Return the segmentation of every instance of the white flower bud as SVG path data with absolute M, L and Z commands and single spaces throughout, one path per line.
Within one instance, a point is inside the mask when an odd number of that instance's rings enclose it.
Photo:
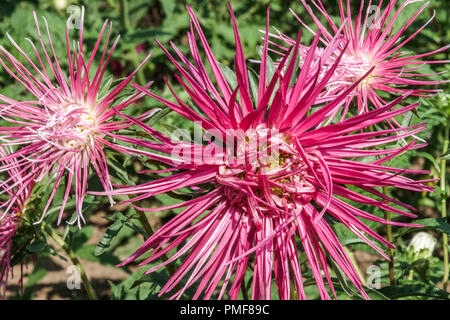
M 63 11 L 67 8 L 68 2 L 68 0 L 54 0 L 54 5 L 57 10 Z
M 416 260 L 421 259 L 425 259 L 431 257 L 435 248 L 437 241 L 431 234 L 424 232 L 418 232 L 412 239 L 409 244 L 407 248 L 409 255 Z

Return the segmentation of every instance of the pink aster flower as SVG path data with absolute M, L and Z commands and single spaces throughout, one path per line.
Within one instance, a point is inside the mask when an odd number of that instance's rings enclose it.
M 346 101 L 342 114 L 344 119 L 352 100 L 356 97 L 359 112 L 366 112 L 369 108 L 369 101 L 377 108 L 382 108 L 387 102 L 380 96 L 379 91 L 395 94 L 402 94 L 411 91 L 414 96 L 428 96 L 438 91 L 421 87 L 440 84 L 444 81 L 432 81 L 425 78 L 438 74 L 425 74 L 415 72 L 426 64 L 433 64 L 445 63 L 449 61 L 429 61 L 423 59 L 430 56 L 447 50 L 449 45 L 431 52 L 416 54 L 402 50 L 415 37 L 432 21 L 434 17 L 418 29 L 407 35 L 406 32 L 430 2 L 427 2 L 408 19 L 407 23 L 397 30 L 395 23 L 399 17 L 406 14 L 405 9 L 408 5 L 424 0 L 406 0 L 396 9 L 397 0 L 389 0 L 385 7 L 382 0 L 376 5 L 370 0 L 366 6 L 365 1 L 361 0 L 360 7 L 357 16 L 353 16 L 349 1 L 338 0 L 340 19 L 338 24 L 334 23 L 321 0 L 308 0 L 319 11 L 319 18 L 312 8 L 308 5 L 306 0 L 301 1 L 316 25 L 317 31 L 321 36 L 320 40 L 324 47 L 317 47 L 315 61 L 321 57 L 321 52 L 326 48 L 337 34 L 343 34 L 344 40 L 341 45 L 341 49 L 347 44 L 343 57 L 333 76 L 330 80 L 323 95 L 331 99 L 345 90 L 373 68 L 372 72 L 359 85 Z M 271 35 L 292 45 L 296 42 L 280 32 Z M 302 19 L 291 10 L 300 23 L 312 33 L 317 34 Z M 275 52 L 282 54 L 288 49 L 274 42 Z M 303 46 L 300 51 L 302 56 L 301 61 L 305 61 L 309 47 Z M 334 55 L 334 59 L 328 59 L 328 67 L 333 66 L 338 55 Z M 321 23 L 320 16 L 324 17 L 326 24 Z
M 76 209 L 78 226 L 83 219 L 82 206 L 86 193 L 88 176 L 90 167 L 94 169 L 105 190 L 111 190 L 111 184 L 106 156 L 103 150 L 105 146 L 115 148 L 115 144 L 109 138 L 120 139 L 120 135 L 113 132 L 129 125 L 124 122 L 114 122 L 112 119 L 116 113 L 139 99 L 142 95 L 137 93 L 117 102 L 123 90 L 134 76 L 137 70 L 101 97 L 100 90 L 107 66 L 112 54 L 118 43 L 119 37 L 111 44 L 110 40 L 112 24 L 106 21 L 100 31 L 98 39 L 93 48 L 84 48 L 83 37 L 84 7 L 81 16 L 81 27 L 78 41 L 71 42 L 69 35 L 70 21 L 67 22 L 66 35 L 67 57 L 56 56 L 48 26 L 44 18 L 48 43 L 45 43 L 35 12 L 34 16 L 39 38 L 39 49 L 30 40 L 34 60 L 7 35 L 13 45 L 26 63 L 21 63 L 16 57 L 17 53 L 13 54 L 0 46 L 0 63 L 18 83 L 22 85 L 33 97 L 28 101 L 19 101 L 0 94 L 0 98 L 5 104 L 0 104 L 0 117 L 12 125 L 0 128 L 0 137 L 3 145 L 14 146 L 16 151 L 2 160 L 14 159 L 21 172 L 27 172 L 22 178 L 27 183 L 40 180 L 46 176 L 50 176 L 54 184 L 50 197 L 42 215 L 43 219 L 63 178 L 67 176 L 66 188 L 58 220 L 59 225 L 68 198 L 74 184 L 76 203 Z M 60 61 L 61 57 L 68 65 L 69 75 L 63 73 Z M 9 184 L 13 189 L 18 183 L 11 184 L 13 177 L 0 185 Z M 94 70 L 94 59 L 99 56 L 98 67 Z M 138 69 L 148 60 L 149 55 Z M 88 52 L 90 56 L 86 57 L 84 51 Z
M 2 146 L 0 146 L 0 156 L 8 160 L 0 160 L 3 168 L 11 179 L 10 183 L 16 186 L 10 189 L 7 185 L 2 184 L 2 188 L 5 192 L 9 199 L 4 202 L 0 201 L 0 205 L 7 205 L 11 207 L 10 212 L 4 212 L 0 211 L 0 291 L 2 296 L 5 296 L 8 280 L 13 267 L 11 262 L 11 258 L 13 254 L 13 238 L 16 234 L 20 222 L 26 208 L 26 205 L 32 192 L 34 185 L 33 180 L 29 183 L 23 180 L 21 171 L 17 165 L 17 161 L 13 158 L 7 158 L 8 154 Z M 22 288 L 23 270 L 23 265 L 21 261 L 20 266 L 19 284 Z
M 333 217 L 385 257 L 389 258 L 372 239 L 390 247 L 395 247 L 364 224 L 363 219 L 396 226 L 403 223 L 390 222 L 355 207 L 348 201 L 366 204 L 409 217 L 415 217 L 409 210 L 415 209 L 379 192 L 381 187 L 393 187 L 415 191 L 430 190 L 422 181 L 414 181 L 400 174 L 422 172 L 392 168 L 386 165 L 387 161 L 407 150 L 422 147 L 413 140 L 401 147 L 379 148 L 384 145 L 403 140 L 424 129 L 424 124 L 413 127 L 362 133 L 361 130 L 414 108 L 418 105 L 410 105 L 395 111 L 391 110 L 403 97 L 375 110 L 346 120 L 337 124 L 322 126 L 324 122 L 359 83 L 355 84 L 320 109 L 312 109 L 314 101 L 326 85 L 339 61 L 324 74 L 321 66 L 312 66 L 313 49 L 299 73 L 294 58 L 289 63 L 286 55 L 272 79 L 267 79 L 268 35 L 266 31 L 258 83 L 252 92 L 247 67 L 234 15 L 230 7 L 236 43 L 235 74 L 237 88 L 230 87 L 193 12 L 188 8 L 192 23 L 188 38 L 192 56 L 191 61 L 172 44 L 178 59 L 161 46 L 181 75 L 174 75 L 192 100 L 191 104 L 184 103 L 171 89 L 176 102 L 168 101 L 144 89 L 140 89 L 187 119 L 202 125 L 204 141 L 195 142 L 173 140 L 138 120 L 133 121 L 157 140 L 144 141 L 133 138 L 129 141 L 151 150 L 141 152 L 150 158 L 169 164 L 169 169 L 160 171 L 167 176 L 144 184 L 113 190 L 109 195 L 138 195 L 130 202 L 177 190 L 188 192 L 190 200 L 162 208 L 139 208 L 146 211 L 180 208 L 186 208 L 150 236 L 136 252 L 120 265 L 125 265 L 151 252 L 139 265 L 146 265 L 167 254 L 170 259 L 149 269 L 150 273 L 183 257 L 183 261 L 159 293 L 165 294 L 180 286 L 170 298 L 180 298 L 187 288 L 196 285 L 194 297 L 208 299 L 217 291 L 220 299 L 227 291 L 231 299 L 237 299 L 246 271 L 253 272 L 252 299 L 270 299 L 274 280 L 280 299 L 289 299 L 292 295 L 292 282 L 300 299 L 306 299 L 299 253 L 305 253 L 322 299 L 335 295 L 327 258 L 337 265 L 364 297 L 368 298 L 361 281 L 329 221 Z M 213 76 L 208 76 L 207 66 L 200 57 L 199 44 L 199 38 Z M 299 37 L 289 51 L 295 57 L 300 50 Z M 320 37 L 315 37 L 312 47 L 317 46 Z M 323 79 L 318 81 L 318 74 L 323 74 Z M 401 210 L 392 203 L 407 208 Z

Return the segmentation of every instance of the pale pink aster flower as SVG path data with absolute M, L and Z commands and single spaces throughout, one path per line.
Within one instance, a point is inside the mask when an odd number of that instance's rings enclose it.
M 69 36 L 70 20 L 67 21 L 66 36 L 67 56 L 62 58 L 68 62 L 68 75 L 64 74 L 58 58 L 55 53 L 48 25 L 44 18 L 48 43 L 45 43 L 35 12 L 34 14 L 40 45 L 39 49 L 30 41 L 37 63 L 8 35 L 9 39 L 27 64 L 22 64 L 15 56 L 0 46 L 0 63 L 18 83 L 22 85 L 35 98 L 29 101 L 19 101 L 0 94 L 0 99 L 6 103 L 0 106 L 0 117 L 9 122 L 12 126 L 0 127 L 0 137 L 3 145 L 18 147 L 16 151 L 6 158 L 14 158 L 22 171 L 28 173 L 21 178 L 28 182 L 39 181 L 48 174 L 55 183 L 42 216 L 43 220 L 63 177 L 67 176 L 67 183 L 58 221 L 60 223 L 73 183 L 75 187 L 76 209 L 78 226 L 83 221 L 82 206 L 86 193 L 89 168 L 94 168 L 105 190 L 111 190 L 111 184 L 106 157 L 103 148 L 107 146 L 115 149 L 116 143 L 108 141 L 121 138 L 113 132 L 130 125 L 125 122 L 114 122 L 112 119 L 116 113 L 141 98 L 142 94 L 137 93 L 119 101 L 119 96 L 135 74 L 137 70 L 102 96 L 100 90 L 107 66 L 112 54 L 118 43 L 119 37 L 111 44 L 110 40 L 112 24 L 105 21 L 94 47 L 90 49 L 85 48 L 83 43 L 84 25 L 84 7 L 80 20 L 79 40 L 72 43 Z M 95 55 L 100 56 L 97 69 L 93 69 Z M 3 184 L 10 184 L 10 189 L 16 186 L 6 180 Z M 150 55 L 142 63 L 138 69 L 149 59 Z M 88 52 L 89 58 L 85 57 L 84 51 Z
M 185 207 L 182 211 L 150 236 L 138 250 L 120 265 L 125 265 L 151 252 L 139 265 L 145 265 L 169 254 L 168 260 L 149 269 L 147 274 L 183 257 L 182 262 L 160 292 L 161 296 L 181 286 L 170 298 L 180 298 L 188 287 L 198 286 L 193 298 L 209 299 L 217 290 L 219 299 L 228 291 L 230 299 L 237 299 L 246 271 L 253 270 L 252 299 L 270 299 L 273 279 L 281 299 L 291 298 L 291 280 L 300 299 L 305 299 L 299 253 L 305 253 L 322 299 L 328 299 L 335 294 L 327 259 L 338 266 L 363 297 L 368 298 L 361 281 L 328 219 L 332 218 L 340 222 L 384 257 L 389 258 L 369 237 L 389 247 L 395 247 L 364 224 L 360 218 L 384 224 L 405 225 L 397 222 L 390 222 L 355 207 L 344 200 L 366 204 L 409 217 L 416 217 L 408 211 L 415 209 L 381 193 L 379 188 L 385 186 L 416 191 L 433 189 L 400 174 L 425 172 L 391 168 L 384 163 L 407 150 L 422 147 L 413 140 L 401 147 L 380 149 L 376 147 L 407 138 L 424 129 L 424 125 L 364 133 L 360 130 L 415 108 L 411 105 L 390 111 L 403 97 L 375 110 L 332 125 L 322 126 L 324 122 L 359 83 L 355 84 L 321 109 L 313 111 L 312 105 L 334 72 L 333 68 L 326 72 L 322 81 L 316 81 L 323 68 L 305 64 L 298 75 L 295 71 L 298 66 L 293 58 L 289 63 L 286 55 L 272 79 L 267 79 L 268 35 L 266 31 L 259 81 L 253 97 L 244 54 L 234 16 L 230 6 L 236 43 L 235 74 L 237 87 L 231 88 L 213 53 L 193 12 L 187 7 L 193 21 L 188 37 L 193 61 L 189 60 L 172 44 L 181 63 L 161 46 L 181 74 L 175 76 L 190 97 L 195 108 L 181 100 L 168 84 L 176 100 L 172 103 L 142 88 L 140 89 L 189 120 L 201 124 L 207 135 L 221 138 L 203 143 L 177 142 L 139 121 L 133 121 L 159 141 L 144 141 L 130 138 L 130 142 L 146 147 L 152 151 L 142 153 L 152 159 L 167 163 L 171 169 L 160 171 L 169 176 L 140 185 L 121 188 L 106 194 L 113 195 L 138 195 L 130 202 L 177 190 L 189 190 L 193 199 L 163 208 L 139 208 L 148 212 Z M 202 61 L 195 31 L 205 52 L 212 76 L 208 76 L 207 67 Z M 296 44 L 288 50 L 294 57 L 298 54 L 300 41 L 298 37 Z M 222 148 L 219 142 L 231 138 L 231 143 Z M 267 150 L 266 156 L 260 156 L 261 146 Z M 404 207 L 407 211 L 394 207 L 391 203 Z M 316 36 L 312 47 L 320 40 Z M 312 52 L 306 60 L 311 61 Z
M 407 36 L 406 32 L 416 19 L 429 4 L 429 2 L 424 3 L 422 7 L 410 17 L 406 23 L 397 30 L 395 23 L 398 18 L 406 14 L 405 9 L 408 5 L 424 0 L 408 0 L 401 3 L 400 7 L 396 9 L 397 0 L 391 0 L 384 6 L 382 0 L 376 4 L 371 0 L 367 2 L 362 0 L 356 18 L 352 13 L 349 1 L 338 0 L 340 19 L 338 24 L 334 23 L 327 11 L 322 0 L 309 0 L 319 13 L 319 17 L 307 3 L 307 0 L 302 0 L 303 5 L 315 23 L 318 32 L 321 36 L 320 40 L 322 45 L 326 48 L 337 34 L 341 34 L 345 37 L 340 47 L 347 45 L 341 61 L 323 94 L 322 98 L 328 97 L 332 99 L 357 81 L 373 67 L 373 71 L 356 87 L 354 92 L 346 100 L 342 114 L 342 119 L 346 115 L 352 100 L 356 97 L 359 113 L 368 111 L 370 101 L 376 109 L 383 107 L 387 102 L 379 95 L 380 91 L 394 95 L 408 92 L 412 90 L 412 95 L 419 96 L 428 96 L 440 91 L 420 87 L 440 84 L 446 81 L 433 81 L 425 78 L 438 74 L 424 74 L 416 71 L 425 65 L 445 63 L 450 62 L 441 60 L 431 61 L 423 59 L 446 50 L 449 46 L 427 53 L 415 54 L 404 50 L 405 46 L 415 37 L 432 21 L 434 17 L 422 26 Z M 280 39 L 291 45 L 296 42 L 279 31 L 278 34 L 270 34 L 275 38 Z M 282 45 L 272 42 L 274 51 L 283 54 L 287 49 Z M 317 34 L 314 30 L 307 25 L 295 12 L 291 10 L 300 23 L 312 33 Z M 302 64 L 310 48 L 305 46 L 300 49 Z M 315 60 L 319 59 L 324 48 L 320 46 L 317 50 Z M 334 65 L 333 59 L 328 59 L 328 68 Z M 324 18 L 325 24 L 319 19 L 320 15 Z M 338 58 L 335 54 L 334 60 Z
M 2 296 L 5 296 L 8 280 L 12 272 L 13 266 L 11 262 L 11 258 L 14 254 L 13 249 L 13 238 L 18 230 L 19 224 L 26 209 L 26 205 L 31 195 L 34 185 L 33 181 L 28 182 L 21 178 L 23 174 L 17 165 L 17 161 L 13 158 L 7 158 L 8 154 L 2 146 L 0 146 L 0 156 L 4 159 L 0 159 L 0 163 L 9 177 L 11 177 L 10 183 L 16 186 L 10 189 L 7 185 L 2 184 L 2 188 L 5 192 L 8 198 L 5 202 L 0 201 L 0 205 L 7 205 L 12 209 L 8 212 L 2 212 L 0 209 L 0 291 Z M 20 267 L 19 284 L 22 289 L 23 282 L 23 263 L 20 261 Z

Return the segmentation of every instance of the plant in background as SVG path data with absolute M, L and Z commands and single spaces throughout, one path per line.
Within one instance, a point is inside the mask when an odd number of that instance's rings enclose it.
M 435 98 L 424 100 L 424 104 L 427 109 L 422 115 L 427 121 L 435 123 L 435 128 L 437 139 L 437 146 L 434 153 L 438 155 L 436 160 L 434 154 L 424 154 L 433 164 L 433 174 L 436 179 L 439 179 L 439 185 L 437 189 L 440 216 L 445 224 L 448 220 L 448 210 L 449 186 L 448 179 L 449 179 L 447 162 L 450 157 L 449 153 L 450 137 L 450 96 L 446 93 L 439 93 Z M 442 232 L 442 242 L 444 271 L 443 278 L 443 289 L 447 290 L 450 270 L 449 261 L 448 233 L 440 231 Z
M 425 232 L 417 232 L 411 240 L 407 248 L 408 256 L 413 262 L 420 259 L 425 259 L 431 257 L 437 242 L 437 239 L 430 234 Z
M 341 45 L 341 50 L 346 45 L 344 54 L 333 76 L 330 80 L 323 94 L 323 99 L 332 99 L 344 91 L 372 69 L 370 73 L 356 88 L 345 102 L 342 112 L 342 119 L 346 116 L 352 101 L 356 99 L 359 113 L 366 112 L 370 109 L 371 105 L 376 108 L 382 108 L 386 103 L 386 94 L 396 95 L 412 91 L 412 95 L 425 97 L 440 91 L 435 89 L 429 89 L 429 86 L 446 82 L 426 79 L 439 73 L 430 74 L 416 72 L 428 64 L 440 64 L 449 62 L 445 60 L 428 61 L 423 59 L 448 49 L 448 45 L 440 49 L 425 53 L 417 54 L 401 50 L 409 43 L 432 21 L 434 17 L 407 37 L 404 33 L 410 28 L 417 18 L 428 6 L 428 1 L 416 12 L 398 29 L 395 23 L 401 16 L 407 14 L 405 10 L 407 6 L 424 0 L 409 0 L 401 3 L 400 8 L 396 9 L 397 0 L 389 0 L 384 8 L 383 1 L 376 5 L 371 2 L 366 6 L 364 0 L 361 2 L 358 15 L 354 16 L 349 2 L 345 5 L 343 0 L 339 0 L 340 19 L 338 25 L 333 21 L 321 0 L 302 0 L 304 7 L 314 21 L 317 32 L 307 25 L 301 17 L 292 12 L 300 23 L 313 34 L 320 34 L 320 41 L 326 48 L 337 34 L 343 34 L 344 40 Z M 294 41 L 280 32 L 271 36 L 281 39 L 290 45 L 294 45 Z M 302 46 L 300 64 L 306 63 L 306 56 L 311 48 Z M 326 23 L 322 23 L 308 3 L 312 4 L 325 19 Z M 312 60 L 318 61 L 324 48 L 320 47 L 315 49 L 316 53 Z M 328 59 L 328 68 L 332 67 L 338 57 L 337 53 L 333 59 Z M 287 49 L 280 45 L 274 43 L 275 50 L 279 48 L 282 55 Z M 401 126 L 394 118 L 387 121 Z
M 229 287 L 230 299 L 237 299 L 246 271 L 253 270 L 252 299 L 271 299 L 272 273 L 280 299 L 306 298 L 299 260 L 300 245 L 305 254 L 322 299 L 330 299 L 326 284 L 335 293 L 327 261 L 341 270 L 364 298 L 369 298 L 362 287 L 362 282 L 332 227 L 332 221 L 340 222 L 358 237 L 384 257 L 389 258 L 368 236 L 390 247 L 395 247 L 365 225 L 360 219 L 404 227 L 404 223 L 387 221 L 355 207 L 352 203 L 365 204 L 405 216 L 414 217 L 409 211 L 415 209 L 378 191 L 379 187 L 393 187 L 415 191 L 433 191 L 422 182 L 403 177 L 401 173 L 423 174 L 427 172 L 388 167 L 386 162 L 408 150 L 423 147 L 414 140 L 399 147 L 380 147 L 408 138 L 424 129 L 424 125 L 364 133 L 359 131 L 414 109 L 416 104 L 389 111 L 408 95 L 403 96 L 373 111 L 330 125 L 322 125 L 365 78 L 360 79 L 329 103 L 314 111 L 312 107 L 340 63 L 341 54 L 332 67 L 323 72 L 322 64 L 304 64 L 298 73 L 295 58 L 300 50 L 300 36 L 278 66 L 272 79 L 267 77 L 268 46 L 268 17 L 258 83 L 249 78 L 243 50 L 233 12 L 230 7 L 236 43 L 235 73 L 222 71 L 192 10 L 188 8 L 193 26 L 188 36 L 193 63 L 173 46 L 184 67 L 165 49 L 168 56 L 180 74 L 174 76 L 190 97 L 191 103 L 184 103 L 172 89 L 176 102 L 170 102 L 142 88 L 141 90 L 189 120 L 201 125 L 207 138 L 204 143 L 173 140 L 140 121 L 131 119 L 156 140 L 148 141 L 133 139 L 128 142 L 151 149 L 141 154 L 169 165 L 170 169 L 160 171 L 174 173 L 155 181 L 97 194 L 120 195 L 139 195 L 127 202 L 139 201 L 165 192 L 188 190 L 191 200 L 162 208 L 136 208 L 149 211 L 186 207 L 183 211 L 150 236 L 140 248 L 121 265 L 125 265 L 153 250 L 139 265 L 145 265 L 167 254 L 172 254 L 166 261 L 149 269 L 148 274 L 186 255 L 181 265 L 161 290 L 160 295 L 179 287 L 172 298 L 180 298 L 189 287 L 198 284 L 193 298 L 210 298 L 217 288 L 221 299 Z M 200 40 L 214 77 L 208 77 L 205 65 L 200 58 L 194 28 Z M 320 38 L 317 34 L 306 60 L 311 62 Z M 336 48 L 337 44 L 331 43 L 329 48 Z
M 83 200 L 86 194 L 88 177 L 90 168 L 94 169 L 104 189 L 111 190 L 111 182 L 104 147 L 121 148 L 117 143 L 108 141 L 122 138 L 116 131 L 128 127 L 129 123 L 122 121 L 114 121 L 115 114 L 140 99 L 141 95 L 136 93 L 124 98 L 123 93 L 124 89 L 134 76 L 137 70 L 111 89 L 102 90 L 102 84 L 106 69 L 112 54 L 118 43 L 119 37 L 110 45 L 110 38 L 112 25 L 105 21 L 89 57 L 85 57 L 83 40 L 84 28 L 84 8 L 82 8 L 78 41 L 72 44 L 69 36 L 70 18 L 67 22 L 66 31 L 66 42 L 67 56 L 57 58 L 47 23 L 44 18 L 48 43 L 46 46 L 35 12 L 34 17 L 40 42 L 40 50 L 30 41 L 31 46 L 36 57 L 36 62 L 7 35 L 9 39 L 26 63 L 20 62 L 15 55 L 0 46 L 0 63 L 16 81 L 26 89 L 36 99 L 22 101 L 10 98 L 0 94 L 0 99 L 6 103 L 0 105 L 0 117 L 9 125 L 0 127 L 0 137 L 2 145 L 16 148 L 14 152 L 2 160 L 15 159 L 16 168 L 22 176 L 24 185 L 40 180 L 49 175 L 54 185 L 39 223 L 43 220 L 55 194 L 62 183 L 64 177 L 67 177 L 64 199 L 59 213 L 58 224 L 60 223 L 69 195 L 74 184 L 76 203 L 76 221 L 80 227 L 84 219 L 82 213 Z M 67 59 L 69 70 L 67 78 L 60 65 L 60 59 Z M 12 176 L 0 183 L 1 187 L 9 183 L 13 188 L 18 184 Z M 94 65 L 96 55 L 100 56 L 99 64 L 95 70 Z M 13 195 L 10 204 L 14 203 L 16 198 L 21 196 L 20 192 Z M 149 59 L 150 54 L 141 64 L 138 69 Z M 5 164 L 0 170 L 6 170 Z
M 450 153 L 449 149 L 450 145 L 450 98 L 448 94 L 440 94 L 435 104 L 438 112 L 442 117 L 441 119 L 443 128 L 442 131 L 442 149 L 440 157 L 440 182 L 441 204 L 441 218 L 448 220 L 448 205 L 447 200 L 450 195 L 448 184 L 448 171 L 447 162 L 450 158 Z M 449 263 L 449 256 L 448 235 L 443 232 L 442 239 L 444 266 L 443 289 L 447 291 L 450 270 Z
M 28 182 L 23 179 L 23 173 L 20 169 L 15 158 L 9 157 L 10 153 L 7 153 L 4 147 L 0 146 L 0 155 L 3 159 L 0 162 L 11 178 L 10 184 L 2 184 L 0 190 L 8 195 L 9 199 L 4 202 L 0 201 L 2 207 L 6 205 L 10 208 L 9 212 L 0 211 L 0 292 L 3 298 L 5 296 L 8 280 L 13 267 L 12 257 L 17 256 L 20 251 L 20 245 L 13 240 L 16 235 L 22 220 L 24 214 L 26 210 L 26 206 L 31 196 L 34 185 L 34 181 Z M 18 262 L 20 265 L 19 283 L 22 288 L 23 271 L 22 264 L 26 259 L 26 257 L 21 257 Z

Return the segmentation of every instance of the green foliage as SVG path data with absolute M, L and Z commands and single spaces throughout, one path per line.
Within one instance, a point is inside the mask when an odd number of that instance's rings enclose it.
M 383 294 L 387 296 L 391 299 L 395 299 L 406 298 L 406 297 L 418 299 L 419 298 L 428 297 L 437 299 L 441 299 L 450 300 L 450 295 L 449 293 L 434 286 L 425 284 L 423 282 L 413 281 L 405 281 L 400 284 L 392 286 L 385 287 L 379 290 Z

